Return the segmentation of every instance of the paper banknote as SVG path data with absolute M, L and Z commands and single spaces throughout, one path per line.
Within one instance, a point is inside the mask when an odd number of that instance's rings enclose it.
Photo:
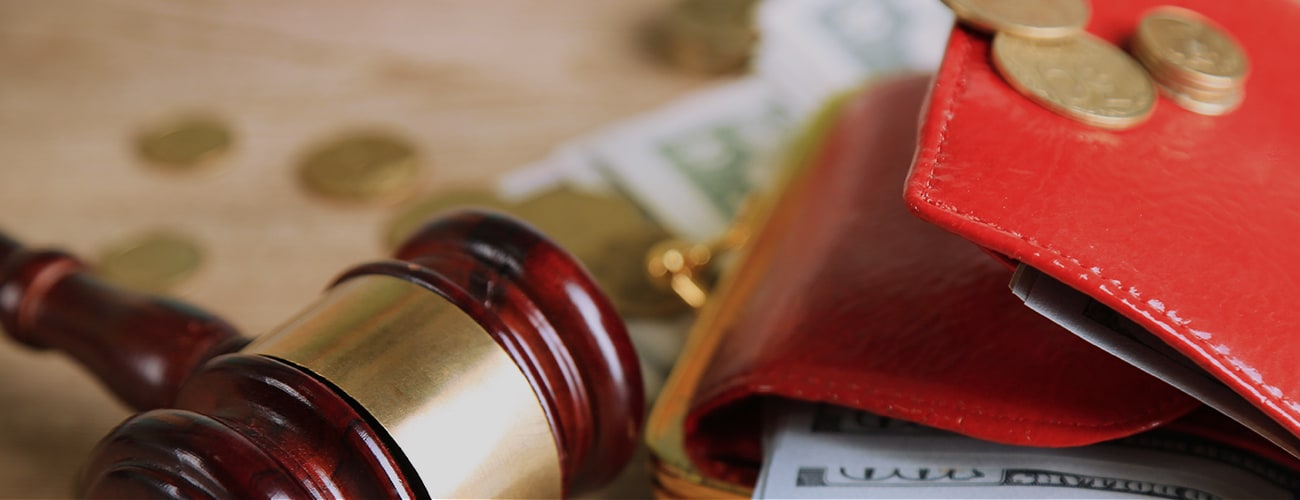
M 768 187 L 776 177 L 783 148 L 813 110 L 838 93 L 852 89 L 873 78 L 906 71 L 932 71 L 939 63 L 953 17 L 940 2 L 904 0 L 768 0 L 759 4 L 754 20 L 761 36 L 751 75 L 683 98 L 657 110 L 610 125 L 598 132 L 563 144 L 543 160 L 507 177 L 501 184 L 502 196 L 516 199 L 561 181 L 588 190 L 610 191 L 629 197 L 656 221 L 680 237 L 702 242 L 720 236 L 735 215 L 738 207 L 750 192 Z
M 1273 462 L 1241 450 L 1184 435 L 1156 432 L 1096 445 L 1071 448 L 1034 448 L 996 444 L 846 408 L 804 403 L 791 403 L 771 409 L 765 450 L 767 457 L 753 498 L 1169 498 L 1173 499 L 1292 498 L 1300 491 L 1300 475 Z
M 766 0 L 759 5 L 756 22 L 762 37 L 754 63 L 754 73 L 783 89 L 795 113 L 807 113 L 835 94 L 858 87 L 865 81 L 890 74 L 909 71 L 931 72 L 938 66 L 953 22 L 953 14 L 940 2 L 905 0 Z

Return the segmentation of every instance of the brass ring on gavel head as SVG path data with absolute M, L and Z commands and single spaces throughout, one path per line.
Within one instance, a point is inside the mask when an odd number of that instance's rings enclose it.
M 422 285 L 395 276 L 380 274 L 363 274 L 344 279 L 296 318 L 255 340 L 242 352 L 267 356 L 288 362 L 334 385 L 374 419 L 390 437 L 429 495 L 435 498 L 480 498 L 561 497 L 564 488 L 560 457 L 546 411 L 521 368 L 477 321 L 450 301 Z

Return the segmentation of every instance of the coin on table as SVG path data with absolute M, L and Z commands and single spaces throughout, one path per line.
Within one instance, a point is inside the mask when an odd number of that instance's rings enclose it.
M 691 71 L 710 74 L 726 73 L 743 69 L 753 51 L 757 37 L 752 21 L 752 12 L 756 0 L 681 0 L 674 5 L 671 11 L 652 26 L 650 37 L 651 49 L 672 65 Z
M 590 258 L 586 263 L 589 270 L 602 288 L 611 298 L 619 312 L 628 317 L 663 317 L 689 310 L 689 306 L 671 290 L 653 283 L 645 267 L 646 254 L 656 245 L 671 238 L 667 232 L 656 225 L 649 225 L 639 232 L 630 232 L 617 235 L 608 242 L 603 252 Z
M 231 147 L 232 139 L 228 127 L 216 119 L 204 117 L 189 117 L 162 124 L 140 134 L 137 139 L 137 152 L 143 159 L 156 166 L 176 170 L 190 170 L 207 165 Z
M 401 209 L 388 223 L 385 238 L 385 242 L 388 248 L 396 248 L 407 238 L 438 213 L 460 208 L 480 208 L 506 210 L 510 206 L 488 190 L 466 189 L 436 193 L 408 205 Z
M 1026 38 L 1059 38 L 1081 33 L 1090 18 L 1090 10 L 1086 0 L 942 0 L 964 25 L 989 33 L 1007 33 Z
M 307 153 L 299 167 L 300 179 L 309 190 L 322 196 L 342 201 L 359 202 L 394 199 L 410 192 L 418 175 L 417 155 L 414 146 L 393 136 L 373 134 L 362 134 L 341 139 L 323 145 Z
M 156 231 L 136 238 L 110 248 L 99 259 L 93 270 L 94 274 L 107 282 L 138 291 L 153 293 L 161 293 L 169 290 L 193 274 L 200 266 L 203 257 L 199 246 L 190 238 L 182 234 L 170 231 Z
M 645 254 L 652 246 L 668 237 L 665 231 L 645 217 L 637 206 L 624 197 L 602 195 L 561 187 L 526 200 L 513 209 L 514 214 L 532 224 L 583 263 L 622 313 L 632 315 L 662 315 L 682 310 L 679 300 L 669 292 L 655 289 L 644 269 Z
M 535 226 L 585 263 L 603 254 L 609 242 L 625 234 L 636 234 L 645 230 L 649 223 L 635 204 L 622 197 L 597 194 L 566 187 L 559 187 L 522 201 L 511 212 Z
M 1036 40 L 1000 33 L 993 40 L 993 61 L 999 72 L 1010 85 L 1023 95 L 1054 112 L 1093 126 L 1112 129 L 1129 128 L 1146 120 L 1154 110 L 1156 99 L 1154 83 L 1140 64 L 1120 49 L 1093 36 L 1086 34 L 1051 40 Z

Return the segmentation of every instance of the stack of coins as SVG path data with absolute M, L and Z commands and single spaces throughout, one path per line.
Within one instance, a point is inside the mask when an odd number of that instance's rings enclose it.
M 1125 129 L 1145 121 L 1153 112 L 1156 100 L 1156 90 L 1150 78 L 1140 64 L 1122 50 L 1082 31 L 1091 14 L 1085 0 L 944 0 L 963 23 L 977 30 L 995 34 L 992 51 L 994 64 L 1010 85 L 1022 94 L 1051 111 L 1092 126 L 1111 129 Z
M 1145 15 L 1141 21 L 1132 42 L 1132 52 L 1146 67 L 1164 94 L 1180 106 L 1194 112 L 1207 115 L 1221 115 L 1230 112 L 1240 104 L 1244 95 L 1244 83 L 1249 69 L 1247 59 L 1239 44 L 1224 31 L 1202 16 L 1189 10 L 1173 7 L 1161 7 Z

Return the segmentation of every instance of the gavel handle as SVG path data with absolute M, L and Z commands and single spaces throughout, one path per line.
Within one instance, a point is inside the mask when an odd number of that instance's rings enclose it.
M 89 275 L 84 264 L 70 255 L 55 251 L 30 251 L 0 232 L 0 325 L 9 336 L 32 347 L 54 349 L 68 354 L 87 368 L 123 401 L 139 410 L 166 407 L 172 402 L 181 384 L 202 364 L 215 356 L 240 349 L 247 341 L 230 325 L 216 316 L 181 302 L 113 288 Z

